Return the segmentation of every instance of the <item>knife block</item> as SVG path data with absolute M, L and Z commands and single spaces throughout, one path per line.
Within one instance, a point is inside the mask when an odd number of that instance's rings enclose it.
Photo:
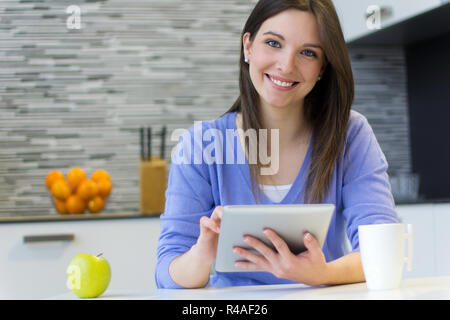
M 153 155 L 149 161 L 145 161 L 141 160 L 139 166 L 139 178 L 140 200 L 140 210 L 141 214 L 151 214 L 158 215 L 164 212 L 165 200 L 165 193 L 167 186 L 167 165 L 165 160 Z

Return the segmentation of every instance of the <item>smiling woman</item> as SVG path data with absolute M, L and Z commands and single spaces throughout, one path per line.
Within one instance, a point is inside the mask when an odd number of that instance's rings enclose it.
M 217 286 L 298 283 L 313 285 L 339 284 L 363 281 L 364 277 L 359 251 L 358 226 L 365 224 L 398 222 L 386 171 L 388 167 L 386 159 L 366 118 L 351 109 L 354 93 L 354 85 L 349 56 L 335 8 L 330 0 L 259 0 L 242 30 L 239 81 L 240 95 L 230 109 L 218 119 L 203 123 L 199 131 L 192 125 L 177 145 L 183 153 L 193 150 L 209 150 L 211 146 L 200 139 L 191 138 L 213 129 L 221 145 L 228 129 L 237 134 L 240 144 L 226 138 L 224 151 L 247 156 L 247 162 L 229 164 L 210 162 L 171 164 L 165 211 L 161 218 L 161 223 L 155 279 L 158 287 L 175 288 L 198 288 L 206 285 Z M 245 240 L 258 254 L 243 248 L 234 248 L 237 254 L 248 261 L 237 265 L 244 271 L 251 270 L 256 272 L 216 273 L 210 277 L 210 270 L 216 259 L 223 205 L 286 204 L 325 203 L 334 204 L 335 208 L 323 247 L 309 232 L 301 233 L 307 251 L 296 255 L 288 249 L 285 240 L 269 227 L 264 234 L 274 247 L 269 247 L 262 241 L 247 234 Z M 267 143 L 256 143 L 257 147 L 277 152 L 277 170 L 264 175 L 259 173 L 269 164 L 258 158 L 256 162 L 248 161 L 254 142 L 241 134 L 250 131 L 268 130 Z M 265 193 L 274 187 L 279 194 Z M 347 236 L 351 243 L 351 253 L 347 247 Z M 277 139 L 272 139 L 271 134 L 275 128 Z
M 304 127 L 309 124 L 313 129 L 317 143 L 313 147 L 312 155 L 313 159 L 308 176 L 306 197 L 312 202 L 319 202 L 323 200 L 324 192 L 328 190 L 335 159 L 340 155 L 344 141 L 346 131 L 345 124 L 348 120 L 354 93 L 354 84 L 349 57 L 338 18 L 331 1 L 261 1 L 254 9 L 243 29 L 243 44 L 241 50 L 240 84 L 241 94 L 228 112 L 240 112 L 242 116 L 242 124 L 244 131 L 248 128 L 261 128 L 267 120 L 263 119 L 259 108 L 265 108 L 270 115 L 272 107 L 281 106 L 295 110 Z M 259 197 L 260 191 L 256 186 L 259 179 L 257 174 L 260 164 L 249 166 L 252 173 L 252 189 L 255 196 Z M 292 91 L 288 94 L 277 94 L 278 91 Z

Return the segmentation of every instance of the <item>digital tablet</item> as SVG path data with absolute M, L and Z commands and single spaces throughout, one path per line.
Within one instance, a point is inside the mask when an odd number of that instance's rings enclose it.
M 322 247 L 325 240 L 330 222 L 335 206 L 332 204 L 301 204 L 297 205 L 234 205 L 224 206 L 219 235 L 215 269 L 220 272 L 251 272 L 253 271 L 234 266 L 236 260 L 244 260 L 244 258 L 232 252 L 234 246 L 250 249 L 256 253 L 259 253 L 243 241 L 243 235 L 249 235 L 254 236 L 262 241 L 272 248 L 275 249 L 271 242 L 263 233 L 263 228 L 269 228 L 273 230 L 285 240 L 291 251 L 295 254 L 300 253 L 306 249 L 303 243 L 303 234 L 307 232 L 311 233 L 318 241 L 321 247 Z

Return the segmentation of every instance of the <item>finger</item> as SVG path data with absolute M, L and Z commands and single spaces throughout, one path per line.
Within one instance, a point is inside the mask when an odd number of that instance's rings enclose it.
M 236 267 L 238 267 L 249 270 L 258 271 L 265 271 L 265 269 L 261 268 L 257 265 L 254 263 L 246 261 L 236 261 L 235 264 Z
M 221 206 L 217 206 L 214 211 L 212 215 L 211 214 L 211 219 L 216 222 L 217 225 L 220 230 L 221 223 L 221 220 L 223 212 L 223 207 Z M 219 232 L 218 230 L 217 232 Z
M 211 216 L 212 219 L 216 220 L 220 220 L 222 219 L 223 211 L 223 207 L 221 206 L 217 206 L 214 210 Z
M 317 240 L 311 233 L 307 232 L 306 232 L 303 237 L 304 243 L 307 250 L 313 254 L 318 253 L 316 252 L 321 252 L 321 249 L 319 244 Z
M 284 256 L 292 255 L 292 253 L 289 248 L 285 241 L 274 231 L 272 229 L 266 228 L 263 231 L 266 236 L 272 243 L 276 249 L 278 253 Z
M 244 235 L 244 241 L 255 249 L 270 262 L 273 263 L 275 262 L 278 254 L 264 243 L 258 239 L 248 235 Z
M 238 247 L 233 247 L 233 252 L 246 259 L 247 261 L 238 260 L 237 262 L 246 262 L 254 264 L 257 268 L 264 269 L 267 264 L 267 263 L 266 259 L 262 256 L 245 249 Z
M 213 220 L 207 217 L 208 216 L 202 216 L 200 220 L 200 225 L 205 228 L 206 228 L 214 232 L 219 233 L 220 231 L 220 225 L 218 224 Z

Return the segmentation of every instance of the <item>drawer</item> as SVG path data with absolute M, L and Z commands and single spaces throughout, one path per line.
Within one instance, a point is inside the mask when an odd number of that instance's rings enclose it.
M 83 252 L 96 255 L 100 253 L 108 260 L 111 266 L 112 276 L 108 289 L 139 289 L 154 288 L 154 270 L 156 262 L 156 251 L 159 232 L 159 218 L 143 218 L 141 219 L 120 219 L 85 221 L 17 223 L 10 223 L 0 224 L 0 242 L 2 242 L 0 260 L 0 299 L 39 299 L 53 296 L 70 291 L 66 286 L 66 269 L 72 257 L 78 253 Z

